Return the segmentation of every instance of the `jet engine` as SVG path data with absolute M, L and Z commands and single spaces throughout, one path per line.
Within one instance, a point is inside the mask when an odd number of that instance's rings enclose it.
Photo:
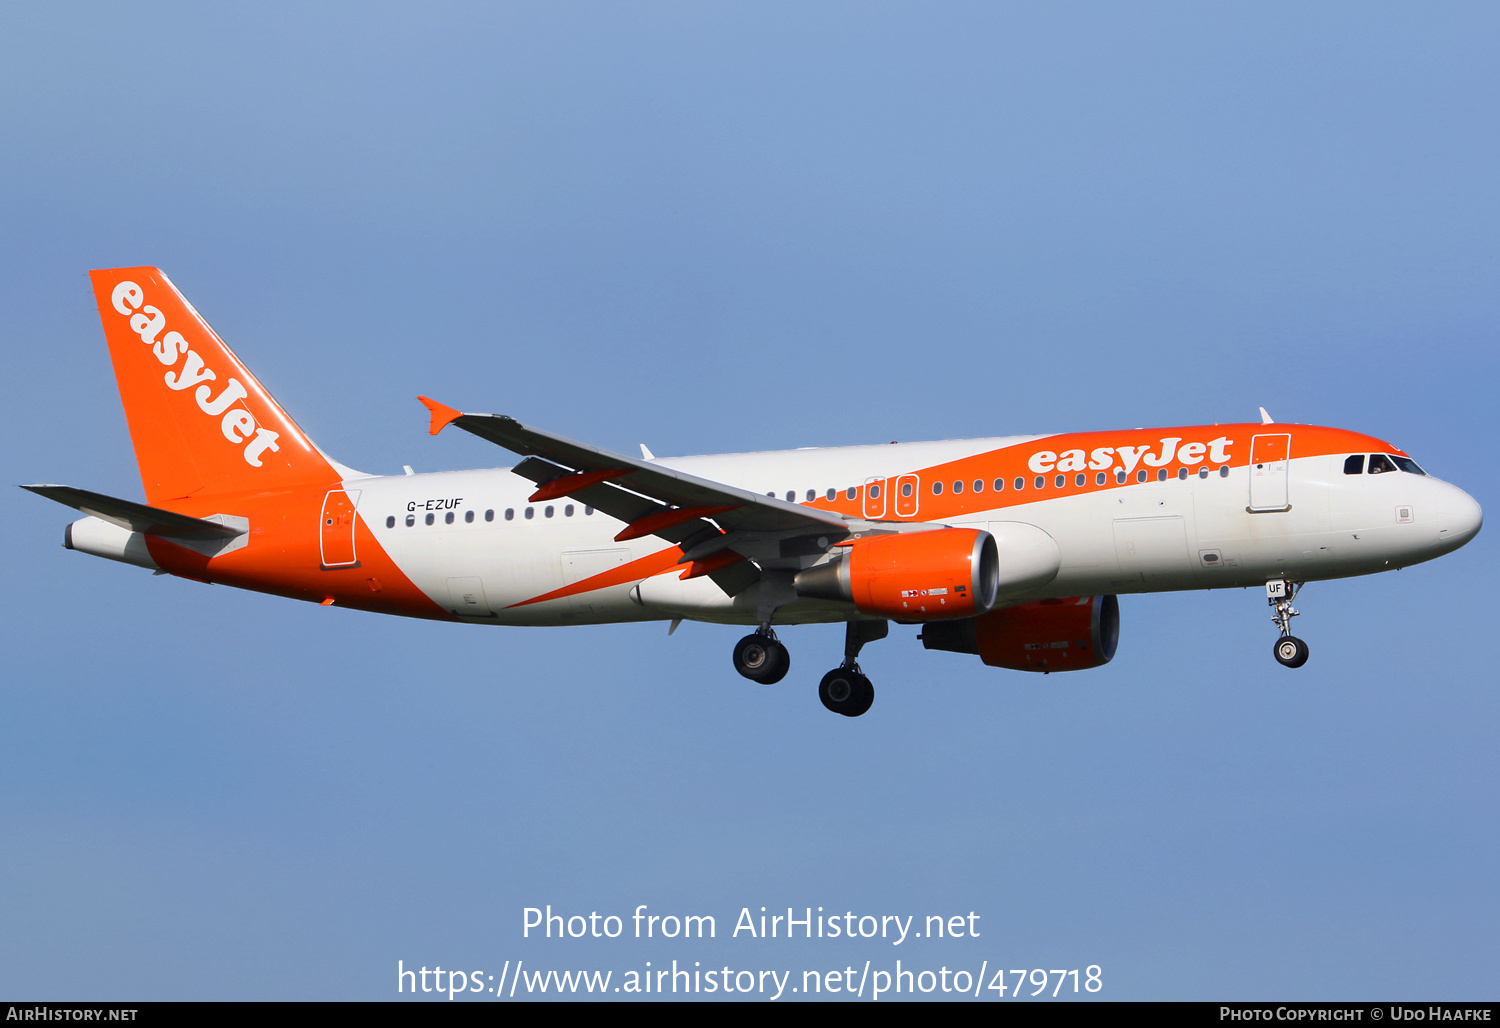
M 1114 657 L 1119 637 L 1119 607 L 1115 595 L 1046 599 L 984 613 L 975 617 L 924 626 L 920 637 L 925 648 L 979 655 L 986 665 L 1018 670 L 1045 672 L 1077 670 L 1102 666 Z
M 999 561 L 995 541 L 987 531 L 964 528 L 946 528 L 927 531 L 887 534 L 855 540 L 845 546 L 843 556 L 797 573 L 794 588 L 800 597 L 852 602 L 860 612 L 908 622 L 969 617 L 988 610 L 996 601 L 999 585 Z

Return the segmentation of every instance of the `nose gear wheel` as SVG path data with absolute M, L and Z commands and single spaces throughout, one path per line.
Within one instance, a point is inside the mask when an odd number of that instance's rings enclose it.
M 1289 668 L 1297 668 L 1306 663 L 1309 653 L 1307 644 L 1301 639 L 1288 635 L 1276 641 L 1274 649 L 1274 654 L 1277 661 Z
M 1291 619 L 1300 613 L 1292 606 L 1292 601 L 1304 583 L 1274 580 L 1267 583 L 1267 599 L 1273 611 L 1272 620 L 1282 636 L 1274 644 L 1273 653 L 1277 661 L 1288 668 L 1298 668 L 1305 664 L 1309 655 L 1308 643 L 1291 635 L 1290 625 Z

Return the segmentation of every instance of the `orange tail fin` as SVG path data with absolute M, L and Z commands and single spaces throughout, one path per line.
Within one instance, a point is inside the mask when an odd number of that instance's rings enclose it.
M 153 504 L 202 493 L 231 492 L 341 476 L 161 271 L 151 266 L 90 271 L 90 275 L 148 502 Z

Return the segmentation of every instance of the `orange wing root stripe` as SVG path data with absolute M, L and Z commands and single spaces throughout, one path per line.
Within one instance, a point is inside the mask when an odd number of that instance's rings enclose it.
M 615 541 L 622 542 L 652 534 L 658 531 L 698 518 L 705 518 L 737 509 L 743 505 L 734 505 L 688 508 L 672 508 L 651 514 L 632 522 L 614 537 Z
M 462 412 L 424 396 L 418 396 L 419 401 L 431 412 L 430 435 L 437 435 L 443 428 L 462 415 Z
M 679 547 L 672 546 L 583 580 L 511 605 L 512 608 L 563 598 L 648 578 L 673 569 L 683 553 Z
M 729 566 L 743 559 L 742 555 L 732 551 L 724 550 L 703 559 L 691 562 L 688 568 L 679 576 L 682 581 L 703 576 Z
M 627 474 L 629 469 L 607 469 L 570 474 L 540 486 L 528 501 L 534 503 L 557 499 L 607 480 Z

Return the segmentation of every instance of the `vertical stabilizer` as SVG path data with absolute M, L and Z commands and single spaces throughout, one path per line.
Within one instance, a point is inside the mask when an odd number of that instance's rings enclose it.
M 148 503 L 155 504 L 196 494 L 231 492 L 342 477 L 160 270 L 150 267 L 95 270 L 90 273 Z

